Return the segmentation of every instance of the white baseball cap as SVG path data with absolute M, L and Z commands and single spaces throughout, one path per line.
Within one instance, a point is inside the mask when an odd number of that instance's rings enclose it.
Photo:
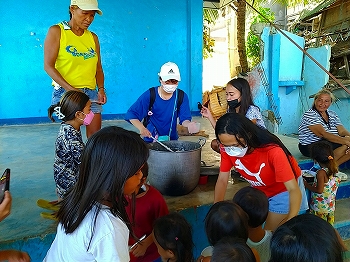
M 168 62 L 163 65 L 162 66 L 159 73 L 158 72 L 159 78 L 160 76 L 163 81 L 166 81 L 170 79 L 174 79 L 178 81 L 182 81 L 181 80 L 179 69 L 177 65 L 175 63 L 171 62 Z
M 102 15 L 102 11 L 98 8 L 98 4 L 97 0 L 71 0 L 71 5 L 75 5 L 79 7 L 82 10 L 91 11 L 89 10 L 94 10 L 100 15 Z

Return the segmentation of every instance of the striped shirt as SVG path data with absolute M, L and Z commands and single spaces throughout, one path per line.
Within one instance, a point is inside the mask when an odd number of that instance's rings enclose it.
M 337 127 L 342 125 L 338 116 L 335 112 L 331 110 L 327 110 L 329 120 L 327 124 L 321 116 L 317 111 L 313 109 L 308 109 L 303 115 L 298 129 L 299 137 L 299 141 L 301 145 L 307 145 L 321 140 L 321 138 L 315 135 L 309 128 L 309 126 L 318 125 L 322 125 L 326 132 L 331 133 L 335 135 L 338 135 Z

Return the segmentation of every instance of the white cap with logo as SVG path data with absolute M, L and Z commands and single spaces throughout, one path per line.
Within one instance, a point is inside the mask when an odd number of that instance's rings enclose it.
M 102 15 L 102 11 L 98 8 L 98 4 L 97 0 L 71 0 L 71 5 L 75 5 L 77 6 L 82 10 L 88 11 L 93 10 L 94 10 L 100 15 Z
M 163 65 L 162 66 L 160 71 L 158 74 L 164 82 L 170 79 L 174 79 L 178 81 L 182 81 L 181 80 L 179 69 L 177 65 L 175 63 L 171 62 L 168 62 Z

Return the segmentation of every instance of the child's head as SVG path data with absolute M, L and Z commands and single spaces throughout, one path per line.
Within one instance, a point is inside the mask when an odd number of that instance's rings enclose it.
M 281 147 L 284 152 L 287 156 L 292 154 L 289 151 L 278 137 L 267 130 L 259 127 L 246 117 L 242 114 L 232 113 L 226 113 L 217 120 L 215 128 L 215 133 L 216 137 L 221 144 L 229 148 L 234 148 L 239 147 L 242 149 L 247 149 L 247 150 L 264 147 L 272 144 Z M 234 151 L 237 153 L 237 150 Z M 238 157 L 242 157 L 241 155 Z
M 48 117 L 54 122 L 55 122 L 54 117 L 53 119 L 52 115 L 55 111 L 55 108 L 61 108 L 58 112 L 56 111 L 57 114 L 61 114 L 58 117 L 64 121 L 68 121 L 73 120 L 76 116 L 77 118 L 76 113 L 79 112 L 84 114 L 79 118 L 84 119 L 86 114 L 88 114 L 91 110 L 91 103 L 88 96 L 85 93 L 77 91 L 68 91 L 63 94 L 63 95 L 59 103 L 55 105 L 49 107 L 48 112 Z
M 320 141 L 315 143 L 314 143 L 310 146 L 310 150 L 311 156 L 313 160 L 319 163 L 321 167 L 325 167 L 329 169 L 328 175 L 333 175 L 338 172 L 338 166 L 335 160 L 334 159 L 334 153 L 332 147 L 332 146 L 329 142 L 325 141 Z
M 149 154 L 149 150 L 147 146 L 140 136 L 136 133 L 116 126 L 110 126 L 102 129 L 97 132 L 90 137 L 82 154 L 78 180 L 72 191 L 67 196 L 64 200 L 69 210 L 73 210 L 77 204 L 78 206 L 73 224 L 78 226 L 85 215 L 92 207 L 95 203 L 101 203 L 109 206 L 113 214 L 118 216 L 130 226 L 129 220 L 125 208 L 126 200 L 123 195 L 133 194 L 139 184 L 142 177 L 141 168 L 146 162 Z M 67 215 L 67 209 L 65 209 L 62 214 L 57 215 L 62 223 L 66 219 L 67 223 L 71 223 L 72 217 Z
M 80 169 L 80 177 L 84 177 L 85 179 L 78 180 L 77 187 L 84 191 L 85 195 L 94 195 L 96 192 L 96 201 L 100 198 L 108 199 L 115 204 L 122 199 L 123 194 L 130 194 L 134 192 L 142 177 L 141 169 L 148 159 L 149 151 L 147 146 L 137 133 L 114 126 L 110 126 L 102 129 L 88 139 L 85 149 L 82 155 Z M 141 176 L 137 180 L 137 184 L 131 188 L 128 187 L 128 180 L 136 175 Z
M 239 205 L 247 214 L 249 218 L 248 223 L 249 227 L 254 228 L 262 225 L 266 220 L 268 213 L 269 209 L 269 205 L 267 196 L 261 191 L 252 187 L 248 186 L 243 188 L 242 188 L 235 194 L 233 198 L 233 202 Z
M 155 222 L 153 230 L 154 237 L 154 241 L 158 249 L 159 255 L 164 259 L 170 259 L 170 261 L 184 262 L 193 261 L 193 249 L 194 245 L 192 239 L 192 230 L 191 226 L 183 216 L 180 213 L 174 212 L 157 219 Z
M 215 127 L 215 131 L 216 137 L 220 143 L 224 144 L 224 141 L 221 141 L 222 134 L 223 136 L 229 135 L 233 137 L 233 139 L 237 141 L 237 146 L 245 147 L 255 144 L 260 141 L 259 137 L 259 133 L 264 131 L 261 129 L 251 121 L 243 115 L 234 113 L 226 113 L 218 119 Z
M 228 103 L 230 112 L 235 112 L 235 108 L 239 106 L 240 106 L 239 113 L 245 115 L 250 105 L 254 105 L 252 97 L 251 90 L 249 84 L 247 80 L 243 78 L 234 78 L 227 83 L 226 88 L 226 96 Z
M 328 222 L 317 216 L 312 214 L 305 214 L 294 217 L 277 228 L 272 237 L 270 245 L 271 251 L 271 255 L 270 262 L 288 262 L 292 261 L 305 262 L 321 262 L 325 261 L 330 262 L 342 262 L 342 245 L 335 230 Z
M 247 245 L 245 240 L 239 238 L 225 237 L 218 242 L 214 247 L 212 256 L 210 261 L 213 262 L 256 262 L 256 259 L 250 247 Z
M 221 201 L 214 204 L 209 210 L 205 218 L 205 227 L 208 240 L 210 244 L 214 246 L 219 240 L 225 237 L 236 237 L 244 239 L 246 241 L 248 238 L 248 215 L 243 211 L 241 207 L 231 201 Z

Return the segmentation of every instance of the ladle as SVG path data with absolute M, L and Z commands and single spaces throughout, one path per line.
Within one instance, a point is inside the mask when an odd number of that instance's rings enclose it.
M 150 137 L 155 140 L 155 141 L 161 145 L 169 151 L 172 152 L 176 152 L 174 151 L 163 143 L 159 141 L 159 140 L 152 136 Z

